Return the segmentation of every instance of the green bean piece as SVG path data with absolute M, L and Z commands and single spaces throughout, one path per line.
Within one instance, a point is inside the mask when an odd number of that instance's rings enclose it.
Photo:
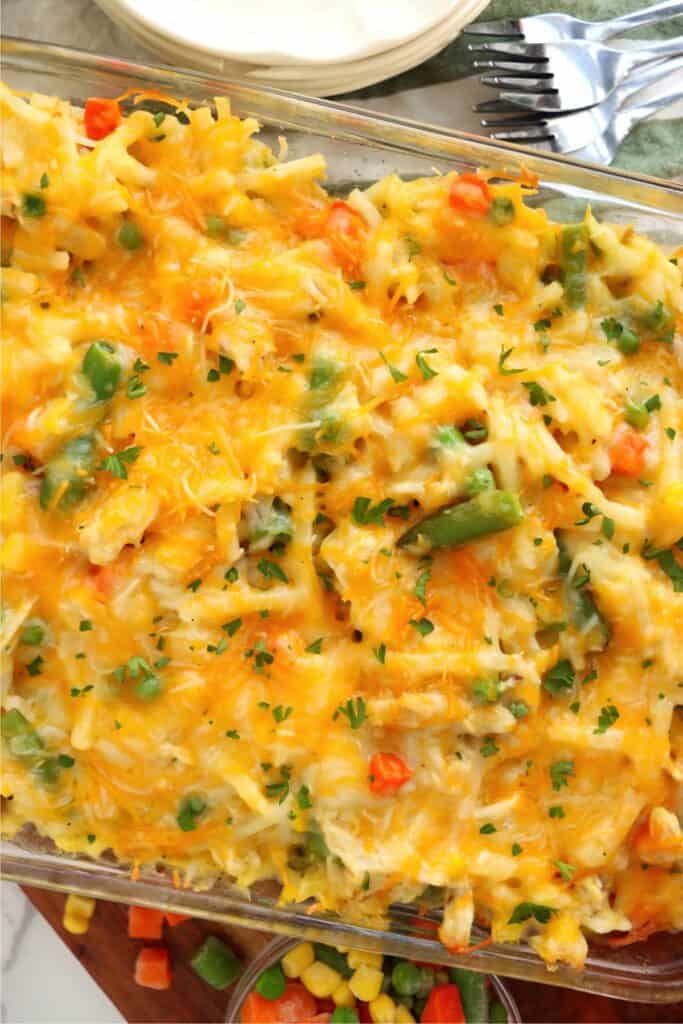
M 492 489 L 483 492 L 465 502 L 451 506 L 417 523 L 399 538 L 398 547 L 404 547 L 422 542 L 431 548 L 458 547 L 472 540 L 511 528 L 521 522 L 524 514 L 517 494 L 503 490 Z
M 625 418 L 627 422 L 637 430 L 643 430 L 648 426 L 650 419 L 650 412 L 645 404 L 627 397 L 625 405 Z
M 491 1005 L 489 1012 L 489 1024 L 508 1024 L 508 1017 L 506 1009 L 500 1001 L 496 1000 Z
M 93 472 L 95 445 L 92 436 L 83 436 L 66 442 L 59 453 L 47 464 L 40 490 L 40 506 L 46 510 L 56 498 L 56 508 L 62 512 L 66 512 L 84 497 L 88 487 L 88 479 Z
M 487 490 L 495 489 L 496 484 L 493 474 L 489 468 L 484 466 L 474 470 L 466 482 L 466 493 L 470 498 Z
M 44 744 L 40 736 L 23 714 L 18 709 L 14 708 L 2 713 L 0 720 L 0 733 L 7 742 L 11 754 L 17 758 L 32 757 L 42 754 L 44 748 Z
M 399 996 L 414 996 L 419 990 L 421 981 L 420 968 L 412 963 L 404 961 L 400 961 L 394 966 L 391 977 L 393 988 Z
M 498 226 L 505 226 L 513 221 L 516 213 L 514 204 L 510 198 L 506 197 L 495 197 L 492 202 L 489 211 L 489 219 Z
M 488 1000 L 485 975 L 457 967 L 451 967 L 450 972 L 451 981 L 457 985 L 460 993 L 464 1013 L 467 1024 L 486 1024 L 488 1017 Z
M 223 942 L 214 936 L 208 936 L 191 960 L 191 964 L 196 973 L 205 981 L 214 988 L 220 990 L 230 985 L 242 972 L 242 963 L 233 951 Z
M 335 948 L 319 943 L 314 943 L 314 948 L 316 959 L 326 964 L 339 973 L 343 978 L 348 979 L 353 975 L 354 971 L 348 964 L 346 957 Z
M 565 225 L 562 232 L 562 254 L 563 282 L 565 294 L 568 305 L 572 308 L 584 307 L 586 300 L 586 284 L 588 237 L 586 225 L 582 224 Z
M 113 345 L 104 340 L 97 340 L 89 347 L 83 359 L 82 368 L 83 372 L 88 379 L 98 401 L 103 401 L 111 399 L 118 385 L 122 368 Z
M 265 969 L 259 976 L 254 986 L 257 993 L 268 1000 L 275 1000 L 281 997 L 285 991 L 286 985 L 286 980 L 279 962 Z
M 572 560 L 560 531 L 557 531 L 555 535 L 559 558 L 558 568 L 560 574 L 564 579 L 564 597 L 570 612 L 570 621 L 580 632 L 586 644 L 586 651 L 598 653 L 604 650 L 609 641 L 611 633 L 609 625 L 603 617 L 592 596 L 583 586 L 577 588 L 574 583 L 568 580 L 568 574 L 572 564 Z

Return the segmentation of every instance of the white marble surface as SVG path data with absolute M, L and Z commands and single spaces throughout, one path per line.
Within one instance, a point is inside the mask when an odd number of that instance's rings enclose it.
M 109 1024 L 116 1024 L 125 1020 L 53 930 L 29 902 L 19 887 L 4 881 L 0 888 L 1 918 L 2 978 L 0 1017 L 5 1024 Z

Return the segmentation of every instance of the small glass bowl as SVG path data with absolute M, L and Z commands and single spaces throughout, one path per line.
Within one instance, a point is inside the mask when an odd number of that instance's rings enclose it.
M 293 940 L 289 938 L 278 938 L 266 945 L 258 957 L 251 962 L 237 984 L 227 1007 L 225 1021 L 229 1024 L 240 1024 L 240 1012 L 245 999 L 252 990 L 259 975 L 267 968 L 279 960 L 293 947 L 300 944 L 301 940 Z M 506 1009 L 508 1024 L 522 1024 L 517 1005 L 509 990 L 497 976 L 489 975 L 490 982 L 497 998 Z

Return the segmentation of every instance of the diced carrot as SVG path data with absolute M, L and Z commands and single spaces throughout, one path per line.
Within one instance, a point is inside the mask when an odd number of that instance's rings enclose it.
M 156 946 L 152 947 L 144 947 L 137 956 L 135 967 L 135 982 L 142 987 L 158 990 L 165 990 L 170 987 L 172 978 L 168 949 L 164 946 Z
M 188 920 L 192 920 L 190 915 L 174 913 L 170 912 L 166 912 L 165 915 L 166 920 L 170 927 L 174 927 Z
M 394 793 L 412 777 L 412 770 L 400 756 L 390 753 L 376 753 L 370 761 L 369 780 L 370 791 L 380 794 L 389 794 Z
M 301 1024 L 315 1020 L 317 1011 L 316 1000 L 300 983 L 289 982 L 283 995 L 274 1000 L 270 1000 L 253 991 L 246 997 L 241 1010 L 241 1024 Z
M 458 986 L 453 984 L 437 985 L 431 991 L 421 1017 L 422 1024 L 466 1024 Z
M 115 587 L 118 580 L 118 574 L 114 566 L 110 565 L 99 566 L 90 564 L 89 569 L 89 575 L 92 583 L 97 593 L 98 598 L 102 600 L 107 600 Z
M 342 201 L 335 201 L 330 208 L 325 227 L 325 236 L 331 248 L 335 260 L 341 266 L 345 273 L 353 273 L 357 270 L 362 259 L 364 251 L 367 226 L 362 216 L 348 204 Z
M 485 214 L 489 209 L 491 202 L 490 192 L 487 182 L 476 174 L 466 173 L 454 179 L 450 187 L 449 196 L 449 204 L 455 210 L 462 213 L 477 214 Z
M 164 915 L 162 911 L 150 908 L 135 906 L 130 906 L 128 914 L 128 934 L 130 938 L 152 940 L 162 938 Z
M 93 97 L 86 101 L 84 116 L 86 135 L 93 140 L 101 140 L 114 131 L 122 119 L 121 111 L 118 102 L 112 99 L 106 99 Z
M 642 475 L 645 464 L 645 452 L 648 446 L 647 440 L 634 430 L 623 425 L 618 431 L 609 450 L 612 470 L 614 474 L 635 478 Z

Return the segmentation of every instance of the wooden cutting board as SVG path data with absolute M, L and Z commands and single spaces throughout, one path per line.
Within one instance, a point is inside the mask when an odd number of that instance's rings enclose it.
M 190 959 L 206 935 L 213 934 L 226 938 L 245 963 L 256 956 L 271 937 L 265 933 L 235 927 L 227 928 L 195 919 L 166 930 L 166 942 L 170 949 L 174 973 L 173 986 L 167 991 L 158 992 L 136 986 L 133 979 L 135 958 L 143 943 L 127 937 L 127 908 L 121 904 L 99 901 L 88 932 L 81 936 L 73 936 L 62 927 L 62 918 L 66 896 L 61 894 L 25 887 L 26 894 L 127 1020 L 133 1024 L 210 1024 L 224 1021 L 230 990 L 217 992 L 201 980 L 190 967 Z M 580 1024 L 586 1023 L 613 1024 L 617 1022 L 665 1024 L 683 1021 L 683 1003 L 660 1006 L 626 1003 L 548 986 L 511 981 L 510 986 L 519 1005 L 522 1018 L 528 1024 Z

